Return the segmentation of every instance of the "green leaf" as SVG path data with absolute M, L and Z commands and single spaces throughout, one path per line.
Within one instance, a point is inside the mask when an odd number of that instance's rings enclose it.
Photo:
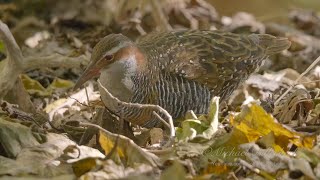
M 177 134 L 177 139 L 181 141 L 188 141 L 192 140 L 193 142 L 197 141 L 209 140 L 214 134 L 217 131 L 218 127 L 218 117 L 219 101 L 219 97 L 214 97 L 211 101 L 209 112 L 207 116 L 200 116 L 199 118 L 195 119 L 190 119 L 184 120 L 181 124 L 181 128 L 177 128 L 176 132 Z

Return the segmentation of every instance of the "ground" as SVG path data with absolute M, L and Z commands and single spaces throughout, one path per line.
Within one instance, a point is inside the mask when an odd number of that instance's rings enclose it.
M 47 178 L 64 179 L 151 179 L 245 179 L 320 179 L 319 117 L 320 113 L 319 94 L 320 67 L 316 64 L 320 61 L 320 16 L 317 9 L 312 10 L 293 8 L 289 11 L 282 11 L 281 19 L 262 20 L 276 4 L 270 5 L 265 11 L 241 12 L 242 8 L 231 7 L 233 13 L 216 11 L 213 0 L 211 4 L 203 0 L 166 0 L 162 1 L 124 0 L 112 0 L 30 1 L 18 0 L 14 2 L 10 0 L 0 4 L 0 98 L 1 102 L 0 117 L 0 179 L 12 179 L 19 177 L 25 179 Z M 129 124 L 107 112 L 100 100 L 98 89 L 99 84 L 95 81 L 88 82 L 85 89 L 73 90 L 74 83 L 84 70 L 89 61 L 93 46 L 103 37 L 111 33 L 121 33 L 134 40 L 151 31 L 169 30 L 182 28 L 220 30 L 243 34 L 256 33 L 264 33 L 287 37 L 292 43 L 289 49 L 267 59 L 263 67 L 255 73 L 225 102 L 221 103 L 218 96 L 212 99 L 209 113 L 205 115 L 196 115 L 191 112 L 177 123 L 164 122 L 163 128 L 146 129 Z M 162 108 L 151 105 L 138 105 L 137 108 L 153 108 L 166 114 L 166 121 L 171 117 Z M 123 106 L 129 106 L 110 95 L 110 100 Z M 300 2 L 292 5 L 307 7 Z

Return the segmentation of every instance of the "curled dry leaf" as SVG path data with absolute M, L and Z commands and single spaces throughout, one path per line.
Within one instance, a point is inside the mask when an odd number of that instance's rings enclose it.
M 292 93 L 288 94 L 281 102 L 281 103 L 275 106 L 273 115 L 282 123 L 289 123 L 293 120 L 295 120 L 294 118 L 295 116 L 298 121 L 299 119 L 299 124 L 301 124 L 305 122 L 308 114 L 313 108 L 313 103 L 311 99 L 311 97 L 308 91 L 304 89 L 301 89 L 295 88 Z
M 275 173 L 280 170 L 288 168 L 288 162 L 290 161 L 290 157 L 285 155 L 285 154 L 275 152 L 272 148 L 263 149 L 261 148 L 257 145 L 253 143 L 246 143 L 248 144 L 244 144 L 240 145 L 240 147 L 245 153 L 245 157 L 241 157 L 243 158 L 247 157 L 251 161 L 253 166 L 268 172 L 271 173 Z

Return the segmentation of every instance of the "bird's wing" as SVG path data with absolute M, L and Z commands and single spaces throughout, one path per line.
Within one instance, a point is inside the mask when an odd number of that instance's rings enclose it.
M 238 35 L 232 33 L 217 31 L 183 30 L 164 33 L 152 33 L 138 40 L 137 45 L 148 53 L 148 59 L 153 65 L 157 65 L 160 69 L 169 73 L 178 75 L 205 85 L 211 89 L 215 90 L 227 82 L 240 82 L 256 69 L 267 56 L 281 51 L 289 47 L 290 43 L 286 38 L 279 38 L 269 35 L 261 35 L 257 34 L 247 35 Z

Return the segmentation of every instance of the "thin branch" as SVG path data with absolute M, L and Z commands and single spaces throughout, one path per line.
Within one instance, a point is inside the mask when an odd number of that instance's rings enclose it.
M 61 54 L 56 53 L 51 55 L 43 57 L 29 57 L 25 58 L 25 60 L 23 64 L 23 69 L 24 71 L 28 71 L 39 68 L 50 67 L 55 67 L 74 68 L 78 68 L 82 65 L 84 65 L 88 63 L 89 59 L 90 58 L 85 55 L 83 55 L 76 57 L 69 57 L 61 55 Z
M 320 55 L 304 72 L 300 74 L 300 76 L 294 81 L 293 85 L 288 88 L 275 102 L 275 103 L 273 104 L 278 105 L 281 100 L 288 94 L 301 79 L 303 77 L 313 68 L 320 62 Z
M 154 111 L 153 112 L 153 113 L 163 124 L 169 128 L 170 128 L 170 126 L 159 114 Z
M 132 110 L 134 108 L 141 109 L 145 109 L 155 111 L 160 113 L 166 116 L 166 118 L 169 124 L 170 130 L 170 135 L 172 140 L 175 136 L 175 131 L 173 123 L 172 117 L 166 110 L 161 107 L 157 105 L 149 104 L 129 103 L 120 101 L 119 99 L 115 97 L 103 86 L 99 80 L 98 79 L 98 83 L 100 87 L 104 90 L 107 95 L 113 102 L 114 103 L 120 105 L 121 108 L 126 107 L 127 107 Z
M 172 30 L 172 28 L 168 21 L 168 19 L 163 11 L 163 9 L 160 1 L 156 0 L 151 0 L 150 2 L 152 7 L 154 10 L 153 12 L 152 10 L 152 15 L 155 21 L 157 21 L 159 26 L 163 29 L 161 30 Z
M 263 171 L 259 170 L 260 169 L 256 168 L 252 165 L 248 163 L 248 162 L 241 159 L 238 159 L 238 162 L 243 166 L 247 168 L 253 172 L 259 175 L 268 180 L 273 180 L 274 178 L 268 174 Z

